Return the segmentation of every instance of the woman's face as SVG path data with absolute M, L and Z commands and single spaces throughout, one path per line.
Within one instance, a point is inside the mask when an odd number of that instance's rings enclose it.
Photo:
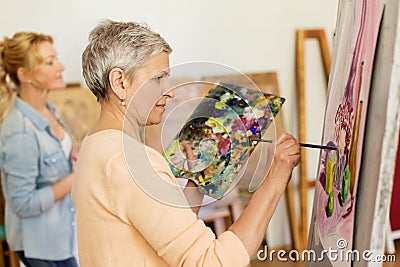
M 169 58 L 168 53 L 164 52 L 150 58 L 137 72 L 132 85 L 138 90 L 127 90 L 133 92 L 133 95 L 127 97 L 132 101 L 129 107 L 129 113 L 138 115 L 139 123 L 142 125 L 150 125 L 159 124 L 162 120 L 162 118 L 168 98 L 174 98 L 174 92 L 170 90 L 169 79 Z
M 42 58 L 42 62 L 38 66 L 35 72 L 35 78 L 34 82 L 37 83 L 37 86 L 48 90 L 64 88 L 66 84 L 65 83 L 62 76 L 62 72 L 65 68 L 58 60 L 56 52 L 53 46 L 50 42 L 43 42 L 38 45 L 38 51 Z

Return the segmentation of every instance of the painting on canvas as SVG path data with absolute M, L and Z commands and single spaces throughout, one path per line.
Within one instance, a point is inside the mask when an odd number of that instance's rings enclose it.
M 374 56 L 383 9 L 383 2 L 379 0 L 341 0 L 339 4 L 338 18 L 335 35 L 333 58 L 328 88 L 329 93 L 325 117 L 323 139 L 323 144 L 336 147 L 337 151 L 325 150 L 321 152 L 315 195 L 314 216 L 314 242 L 321 242 L 322 247 L 343 250 L 350 250 L 352 246 L 355 204 L 357 192 L 357 185 L 361 160 L 364 129 L 367 111 L 369 91 L 374 62 Z M 342 264 L 350 266 L 350 261 Z M 338 262 L 333 266 L 340 266 Z

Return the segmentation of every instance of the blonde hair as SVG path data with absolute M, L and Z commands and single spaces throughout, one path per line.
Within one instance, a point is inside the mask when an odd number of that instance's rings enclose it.
M 38 45 L 44 42 L 49 42 L 53 45 L 53 40 L 51 36 L 32 32 L 17 32 L 12 38 L 4 37 L 3 42 L 0 41 L 0 125 L 14 101 L 16 93 L 20 84 L 17 72 L 19 68 L 25 68 L 29 71 L 35 71 L 36 67 L 43 61 L 38 49 Z
M 108 77 L 110 70 L 116 67 L 120 68 L 127 74 L 130 79 L 133 79 L 136 70 L 142 66 L 149 57 L 154 56 L 164 51 L 170 53 L 172 50 L 168 43 L 157 33 L 150 30 L 147 26 L 132 22 L 119 22 L 108 20 L 104 20 L 90 32 L 88 44 L 82 55 L 82 63 L 83 75 L 89 88 L 97 98 L 98 101 L 101 102 L 108 99 L 109 80 Z

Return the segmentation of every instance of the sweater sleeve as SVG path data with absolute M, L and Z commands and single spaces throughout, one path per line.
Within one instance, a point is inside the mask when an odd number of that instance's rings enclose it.
M 16 133 L 5 140 L 1 155 L 2 167 L 6 175 L 4 184 L 6 186 L 5 190 L 8 194 L 9 204 L 16 214 L 23 218 L 37 216 L 54 206 L 54 196 L 50 185 L 41 188 L 37 188 L 37 178 L 39 174 L 38 164 L 39 154 L 37 143 L 33 136 L 23 133 Z
M 183 192 L 179 187 L 167 164 L 160 154 L 151 150 L 147 157 L 131 157 L 126 161 L 122 153 L 111 159 L 108 165 L 109 196 L 113 211 L 122 221 L 136 228 L 159 255 L 171 266 L 246 266 L 249 261 L 249 256 L 243 244 L 237 236 L 231 231 L 224 232 L 216 239 L 210 228 L 206 227 L 203 221 L 197 218 L 190 208 L 185 208 L 169 203 L 164 199 L 160 199 L 160 195 L 153 194 L 146 189 L 146 183 L 150 181 L 157 181 L 157 193 L 165 189 L 165 194 L 175 194 L 172 199 L 186 202 Z M 175 191 L 168 188 L 167 184 L 177 186 Z M 141 175 L 140 180 L 136 176 Z

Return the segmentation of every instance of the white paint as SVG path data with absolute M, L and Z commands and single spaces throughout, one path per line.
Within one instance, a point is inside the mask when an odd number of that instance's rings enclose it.
M 293 133 L 296 127 L 293 119 L 296 115 L 295 76 L 295 30 L 301 28 L 325 28 L 329 41 L 335 26 L 337 7 L 337 1 L 305 0 L 300 1 L 280 0 L 230 1 L 226 0 L 214 1 L 209 0 L 199 1 L 174 0 L 168 1 L 153 0 L 143 1 L 121 0 L 112 1 L 96 0 L 67 0 L 8 1 L 2 0 L 2 10 L 0 18 L 0 36 L 9 36 L 18 31 L 38 31 L 52 35 L 55 39 L 55 44 L 60 59 L 66 66 L 64 77 L 67 82 L 80 82 L 84 84 L 81 72 L 80 57 L 87 41 L 88 32 L 102 19 L 107 18 L 117 20 L 146 22 L 152 29 L 160 33 L 170 43 L 174 50 L 171 56 L 171 66 L 194 60 L 211 61 L 228 65 L 243 72 L 277 71 L 281 93 L 287 100 L 283 110 L 284 118 L 287 131 Z M 281 204 L 271 223 L 270 239 L 272 244 L 278 246 L 290 243 L 287 239 L 288 226 L 281 221 L 288 219 Z M 320 133 L 320 125 L 307 125 L 308 133 Z M 320 73 L 318 64 L 312 66 L 308 73 Z M 320 79 L 319 75 L 306 76 L 307 80 L 315 78 L 317 83 Z M 315 96 L 311 101 L 319 101 L 319 96 Z

